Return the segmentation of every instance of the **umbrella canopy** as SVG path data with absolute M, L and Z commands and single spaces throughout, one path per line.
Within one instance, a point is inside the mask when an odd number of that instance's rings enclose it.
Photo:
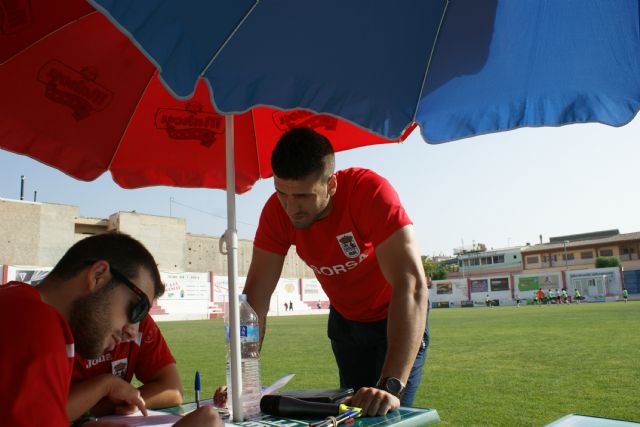
M 637 113 L 640 103 L 640 73 L 639 0 L 519 0 L 402 0 L 394 2 L 380 0 L 300 2 L 296 0 L 192 1 L 187 6 L 177 2 L 118 0 L 91 0 L 132 38 L 161 70 L 161 79 L 179 96 L 190 96 L 202 75 L 212 88 L 215 105 L 223 112 L 242 112 L 256 105 L 270 105 L 285 108 L 303 108 L 342 117 L 384 136 L 397 137 L 415 120 L 428 142 L 439 142 L 524 126 L 538 126 L 597 121 L 613 125 L 624 125 Z
M 265 107 L 257 107 L 243 114 L 222 116 L 212 107 L 207 86 L 200 80 L 188 102 L 175 99 L 158 80 L 155 66 L 119 31 L 103 15 L 81 0 L 54 1 L 41 0 L 30 3 L 15 3 L 13 8 L 0 9 L 0 94 L 0 147 L 14 152 L 28 155 L 79 179 L 92 180 L 108 170 L 119 185 L 126 188 L 160 185 L 233 189 L 227 192 L 227 230 L 221 243 L 225 242 L 228 262 L 234 420 L 242 419 L 242 406 L 240 402 L 240 348 L 237 294 L 237 239 L 235 215 L 235 193 L 247 192 L 258 179 L 271 176 L 270 158 L 272 149 L 282 133 L 294 126 L 310 127 L 327 136 L 338 151 L 366 145 L 396 142 L 409 135 L 411 128 L 400 138 L 393 139 L 381 137 L 335 117 L 298 110 L 281 111 Z
M 157 79 L 155 68 L 131 43 L 100 14 L 81 1 L 75 7 L 61 8 L 69 14 L 54 28 L 43 26 L 51 20 L 47 12 L 60 6 L 47 2 L 33 9 L 33 27 L 43 29 L 37 37 L 29 37 L 30 30 L 18 31 L 8 36 L 0 35 L 0 94 L 0 147 L 35 158 L 81 180 L 93 180 L 108 170 L 120 187 L 133 188 L 155 185 L 186 187 L 226 188 L 225 137 L 225 118 L 212 108 L 208 90 L 201 80 L 189 102 L 175 99 Z M 293 126 L 309 126 L 326 135 L 335 145 L 336 150 L 350 149 L 361 145 L 395 142 L 372 134 L 337 118 L 303 111 L 278 111 L 264 106 L 234 117 L 235 192 L 247 192 L 257 180 L 271 176 L 270 155 L 280 135 Z

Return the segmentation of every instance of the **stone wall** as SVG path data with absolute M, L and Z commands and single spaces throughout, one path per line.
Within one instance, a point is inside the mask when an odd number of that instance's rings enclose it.
M 227 257 L 219 252 L 219 237 L 192 234 L 186 233 L 186 220 L 179 218 L 150 215 L 134 212 L 118 212 L 111 215 L 108 220 L 79 217 L 79 207 L 58 204 L 38 203 L 0 199 L 0 264 L 52 267 L 75 242 L 90 235 L 115 230 L 128 234 L 141 241 L 155 257 L 161 271 L 172 272 L 213 272 L 217 275 L 227 276 Z M 312 270 L 295 254 L 295 248 L 291 248 L 285 260 L 282 277 L 294 278 L 305 277 L 314 278 Z M 239 276 L 246 276 L 250 265 L 254 242 L 250 240 L 239 240 L 237 259 Z

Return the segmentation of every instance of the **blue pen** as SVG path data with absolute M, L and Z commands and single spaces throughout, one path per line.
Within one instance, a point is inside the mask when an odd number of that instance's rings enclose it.
M 200 380 L 200 376 L 199 371 L 196 371 L 195 376 L 195 385 L 194 383 L 195 395 L 196 407 L 199 408 L 200 406 L 200 391 L 201 387 Z

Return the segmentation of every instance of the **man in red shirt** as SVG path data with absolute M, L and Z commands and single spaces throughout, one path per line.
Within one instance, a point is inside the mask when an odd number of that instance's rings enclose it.
M 161 332 L 149 314 L 140 323 L 138 328 L 131 328 L 124 340 L 113 349 L 93 359 L 86 359 L 76 353 L 69 397 L 67 405 L 69 417 L 73 419 L 90 410 L 92 414 L 107 414 L 111 413 L 124 414 L 133 412 L 138 408 L 125 404 L 117 405 L 110 400 L 96 394 L 96 390 L 102 390 L 101 384 L 113 380 L 114 376 L 130 383 L 135 373 L 135 377 L 144 384 L 139 389 L 147 408 L 162 408 L 176 406 L 182 404 L 182 388 L 175 360 L 171 353 Z M 102 399 L 98 403 L 96 399 Z
M 295 244 L 297 253 L 314 271 L 331 303 L 328 325 L 328 333 L 339 370 L 341 387 L 351 387 L 357 390 L 351 403 L 370 415 L 381 415 L 412 403 L 420 380 L 428 343 L 427 313 L 428 307 L 428 289 L 412 225 L 395 191 L 387 181 L 370 170 L 353 168 L 335 172 L 334 154 L 330 143 L 324 136 L 308 128 L 295 128 L 283 135 L 273 152 L 271 160 L 276 191 L 263 208 L 255 239 L 252 259 L 244 291 L 260 319 L 262 339 L 266 330 L 266 319 L 270 298 L 280 276 L 287 250 Z
M 0 348 L 0 412 L 3 424 L 19 427 L 24 426 L 45 425 L 55 427 L 69 427 L 66 405 L 75 351 L 87 358 L 94 358 L 116 346 L 134 325 L 138 324 L 147 314 L 152 300 L 162 294 L 164 290 L 154 258 L 141 243 L 124 234 L 110 233 L 86 238 L 73 245 L 44 280 L 36 287 L 14 281 L 0 288 L 0 325 L 20 325 L 0 329 L 0 341 L 6 344 Z M 104 384 L 101 393 L 112 401 L 135 406 L 146 413 L 145 403 L 139 391 L 124 381 L 112 381 Z M 223 426 L 221 421 L 209 407 L 196 415 L 201 425 Z M 185 425 L 191 421 L 186 418 Z

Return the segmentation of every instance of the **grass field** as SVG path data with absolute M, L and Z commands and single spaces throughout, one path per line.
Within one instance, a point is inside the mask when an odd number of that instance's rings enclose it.
M 430 314 L 431 341 L 427 364 L 415 406 L 437 408 L 444 426 L 540 426 L 569 413 L 579 413 L 640 421 L 640 302 L 591 304 L 432 310 Z M 261 362 L 263 384 L 268 384 L 288 373 L 296 373 L 288 388 L 325 388 L 338 386 L 337 372 L 326 334 L 326 315 L 270 317 Z M 176 358 L 185 389 L 185 400 L 193 400 L 193 376 L 196 368 L 202 373 L 203 396 L 210 396 L 214 388 L 225 383 L 225 351 L 222 320 L 161 322 L 160 326 Z

